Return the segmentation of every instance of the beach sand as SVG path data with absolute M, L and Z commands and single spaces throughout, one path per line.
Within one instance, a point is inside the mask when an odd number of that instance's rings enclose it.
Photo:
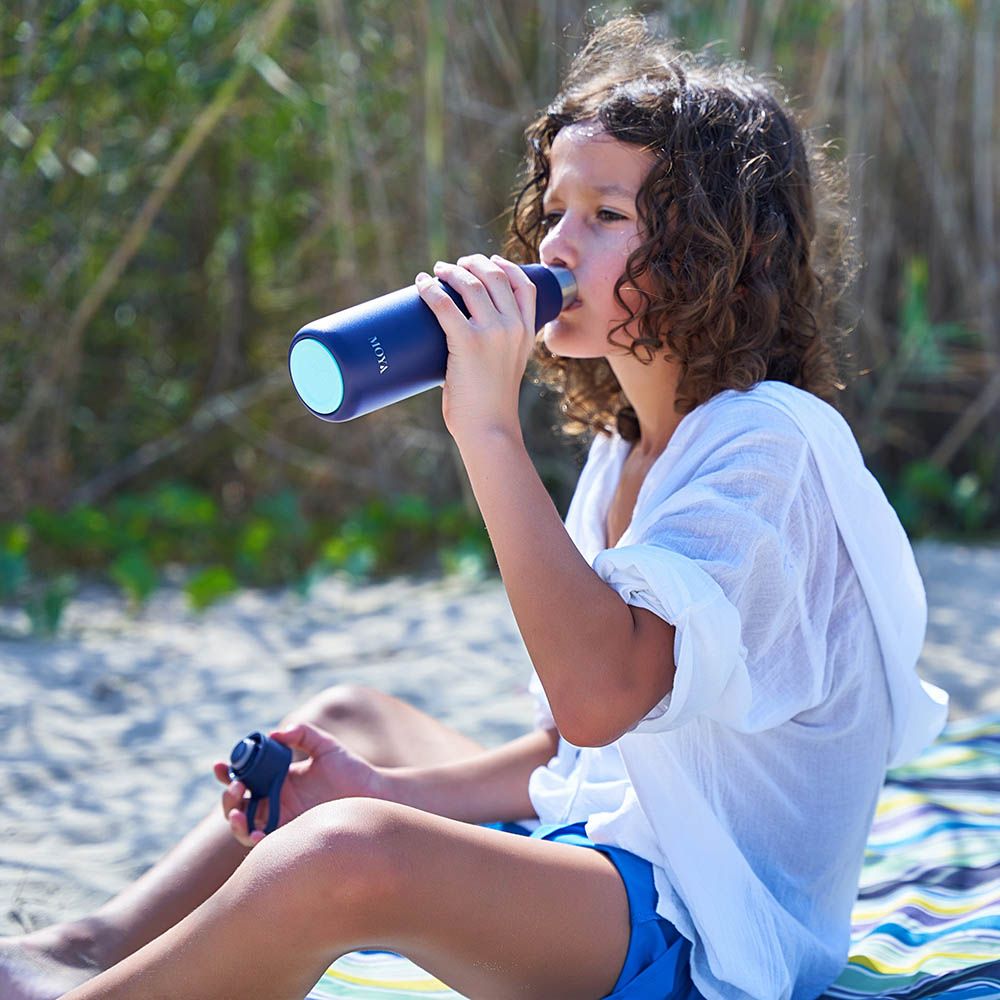
M 398 695 L 491 748 L 528 731 L 532 723 L 532 701 L 526 689 L 531 667 L 500 581 L 402 579 L 363 586 L 335 577 L 320 581 L 305 599 L 292 592 L 244 591 L 198 615 L 177 587 L 164 588 L 135 616 L 113 591 L 89 586 L 68 606 L 58 638 L 29 638 L 23 613 L 0 608 L 0 704 L 0 934 L 14 934 L 88 912 L 147 868 L 210 809 L 219 808 L 220 787 L 210 773 L 213 761 L 225 758 L 234 742 L 251 730 L 269 728 L 306 697 L 334 683 L 361 683 Z M 914 546 L 928 595 L 929 626 L 919 672 L 951 693 L 951 718 L 1000 712 L 1000 549 L 922 541 Z

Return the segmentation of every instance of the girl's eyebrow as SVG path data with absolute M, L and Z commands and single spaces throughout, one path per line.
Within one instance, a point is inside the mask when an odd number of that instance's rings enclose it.
M 629 199 L 634 199 L 637 193 L 625 186 L 617 183 L 612 183 L 594 186 L 585 183 L 583 186 L 588 188 L 592 191 L 604 195 L 609 195 L 618 196 Z M 546 195 L 549 189 L 546 189 Z
M 615 183 L 604 185 L 600 185 L 591 188 L 601 194 L 606 194 L 619 195 L 625 197 L 634 197 L 635 193 L 630 189 L 622 185 Z

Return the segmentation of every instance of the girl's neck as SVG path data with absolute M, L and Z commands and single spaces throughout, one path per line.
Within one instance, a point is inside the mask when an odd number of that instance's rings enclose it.
M 652 461 L 665 449 L 682 418 L 675 410 L 678 370 L 675 364 L 658 355 L 650 365 L 644 365 L 630 356 L 609 356 L 608 360 L 629 403 L 635 411 L 640 429 L 640 438 L 634 442 L 630 454 L 645 461 Z

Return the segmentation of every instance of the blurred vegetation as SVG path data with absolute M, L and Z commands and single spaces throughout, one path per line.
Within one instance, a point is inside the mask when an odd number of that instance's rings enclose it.
M 844 307 L 855 326 L 853 379 L 842 404 L 865 454 L 911 533 L 964 538 L 996 537 L 1000 528 L 1000 243 L 997 230 L 998 5 L 992 0 L 716 0 L 604 5 L 595 12 L 576 0 L 390 2 L 386 0 L 10 0 L 0 10 L 0 599 L 21 602 L 38 628 L 53 628 L 76 580 L 93 573 L 115 582 L 138 607 L 172 565 L 183 566 L 190 600 L 201 607 L 240 584 L 302 586 L 330 567 L 361 575 L 492 566 L 489 545 L 434 391 L 344 425 L 319 422 L 302 407 L 287 380 L 289 338 L 304 322 L 411 282 L 436 259 L 498 250 L 527 120 L 549 100 L 590 19 L 622 9 L 641 10 L 693 49 L 708 43 L 782 79 L 820 141 L 835 139 L 851 170 L 858 244 L 867 264 Z M 527 445 L 559 509 L 564 512 L 587 446 L 552 434 L 556 404 L 526 380 L 521 403 Z
M 78 506 L 61 513 L 35 507 L 23 520 L 0 528 L 0 601 L 17 601 L 27 610 L 34 631 L 53 631 L 76 582 L 66 567 L 100 576 L 117 585 L 135 609 L 145 603 L 167 572 L 180 570 L 184 589 L 193 607 L 199 610 L 244 584 L 264 587 L 291 584 L 305 594 L 319 575 L 338 571 L 359 582 L 396 572 L 426 574 L 456 573 L 475 580 L 497 569 L 481 520 L 471 519 L 461 503 L 434 509 L 422 497 L 406 494 L 371 499 L 340 520 L 304 517 L 299 497 L 290 491 L 258 499 L 238 518 L 228 518 L 210 494 L 182 483 L 166 482 L 144 495 L 121 495 L 104 507 Z

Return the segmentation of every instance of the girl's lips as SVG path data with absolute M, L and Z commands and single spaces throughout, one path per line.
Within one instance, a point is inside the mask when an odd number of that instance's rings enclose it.
M 572 304 L 564 309 L 563 312 L 566 312 L 574 310 L 581 306 L 582 304 L 581 300 L 576 299 Z

